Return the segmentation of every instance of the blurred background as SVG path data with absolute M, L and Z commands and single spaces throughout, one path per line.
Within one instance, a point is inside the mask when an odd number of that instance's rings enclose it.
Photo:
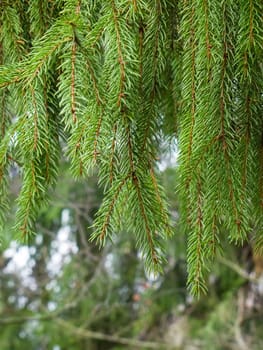
M 167 240 L 167 263 L 164 267 L 164 274 L 156 276 L 146 274 L 140 252 L 136 247 L 134 237 L 126 232 L 116 232 L 113 242 L 108 242 L 102 250 L 89 241 L 93 221 L 103 195 L 102 190 L 98 187 L 96 174 L 83 182 L 75 182 L 71 176 L 66 161 L 61 167 L 58 186 L 52 194 L 49 207 L 41 212 L 36 227 L 36 234 L 27 246 L 17 241 L 12 230 L 16 196 L 20 186 L 19 177 L 15 168 L 11 172 L 12 182 L 10 194 L 11 208 L 6 229 L 2 236 L 0 259 L 0 350 L 83 350 L 166 349 L 263 350 L 263 258 L 258 256 L 253 256 L 251 247 L 247 244 L 243 247 L 231 247 L 223 242 L 224 257 L 218 257 L 208 273 L 208 294 L 197 300 L 189 295 L 186 285 L 187 270 L 186 261 L 186 237 L 180 226 L 178 209 L 179 205 L 175 192 L 176 182 L 176 168 L 172 159 L 163 159 L 159 167 L 160 179 L 169 199 L 171 216 L 174 228 L 174 237 Z

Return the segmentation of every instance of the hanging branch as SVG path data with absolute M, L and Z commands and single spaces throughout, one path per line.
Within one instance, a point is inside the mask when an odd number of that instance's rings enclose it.
M 157 178 L 156 160 L 162 156 L 162 142 L 176 141 L 180 151 L 179 163 L 180 217 L 188 237 L 188 284 L 192 292 L 198 294 L 205 289 L 205 269 L 220 248 L 221 236 L 226 235 L 232 243 L 243 243 L 251 234 L 258 250 L 262 245 L 263 208 L 262 169 L 262 103 L 263 80 L 262 59 L 263 53 L 262 0 L 205 0 L 198 3 L 192 0 L 170 1 L 84 1 L 72 0 L 49 2 L 29 1 L 29 9 L 19 1 L 19 12 L 13 5 L 1 4 L 0 57 L 0 185 L 1 226 L 7 206 L 7 193 L 10 162 L 16 161 L 22 173 L 22 187 L 19 195 L 16 230 L 26 238 L 32 231 L 40 210 L 47 202 L 49 189 L 56 184 L 60 155 L 69 160 L 73 177 L 86 177 L 96 168 L 99 182 L 104 189 L 105 197 L 95 222 L 93 238 L 104 244 L 106 237 L 111 237 L 122 229 L 135 234 L 138 247 L 145 259 L 146 269 L 160 271 L 165 260 L 163 241 L 170 232 L 169 216 L 165 196 Z

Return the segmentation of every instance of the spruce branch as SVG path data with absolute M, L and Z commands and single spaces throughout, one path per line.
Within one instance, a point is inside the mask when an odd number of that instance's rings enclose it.
M 263 51 L 262 0 L 237 1 L 205 0 L 200 3 L 190 0 L 175 2 L 162 0 L 87 2 L 73 0 L 49 2 L 36 0 L 31 2 L 28 10 L 21 3 L 18 10 L 9 4 L 1 7 L 0 62 L 0 160 L 1 221 L 3 222 L 8 198 L 9 167 L 15 159 L 22 174 L 22 187 L 18 200 L 17 222 L 16 229 L 26 236 L 32 231 L 40 210 L 47 202 L 49 189 L 56 184 L 60 156 L 69 159 L 73 177 L 87 177 L 94 168 L 98 169 L 98 180 L 105 192 L 105 198 L 96 218 L 93 236 L 101 245 L 123 229 L 135 234 L 137 245 L 145 259 L 146 268 L 159 271 L 165 255 L 162 243 L 171 230 L 165 196 L 157 176 L 156 158 L 162 155 L 163 142 L 176 141 L 180 153 L 178 171 L 179 175 L 180 217 L 188 237 L 188 284 L 191 291 L 198 294 L 205 289 L 205 269 L 221 248 L 220 243 L 226 235 L 232 243 L 244 243 L 252 233 L 252 239 L 259 251 L 262 244 L 263 200 L 263 158 L 262 141 L 263 71 L 262 61 Z
M 97 217 L 94 224 L 95 230 L 91 237 L 91 241 L 97 240 L 100 246 L 104 246 L 106 242 L 106 238 L 108 235 L 112 235 L 113 231 L 111 227 L 110 228 L 111 221 L 114 217 L 114 212 L 116 211 L 116 207 L 118 203 L 119 198 L 124 186 L 126 185 L 129 178 L 130 178 L 129 174 L 121 180 L 115 180 L 105 197 L 101 206 L 98 212 Z

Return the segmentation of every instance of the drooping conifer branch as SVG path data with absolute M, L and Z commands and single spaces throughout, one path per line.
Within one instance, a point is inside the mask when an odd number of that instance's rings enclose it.
M 57 0 L 53 2 L 28 0 L 29 8 L 20 0 L 14 4 L 0 3 L 0 125 L 2 138 L 0 142 L 0 226 L 3 224 L 7 201 L 10 163 L 15 159 L 22 175 L 22 188 L 19 196 L 16 229 L 28 238 L 40 209 L 47 201 L 49 188 L 56 183 L 62 148 L 66 148 L 73 176 L 87 176 L 96 167 L 100 184 L 105 189 L 105 197 L 95 222 L 93 238 L 104 244 L 105 239 L 124 229 L 135 234 L 138 247 L 144 257 L 147 268 L 159 272 L 165 255 L 162 241 L 170 231 L 169 217 L 164 194 L 158 181 L 156 161 L 162 150 L 162 142 L 177 141 L 180 153 L 179 168 L 179 189 L 181 201 L 180 218 L 188 237 L 189 288 L 196 294 L 205 289 L 205 268 L 220 248 L 220 241 L 226 236 L 232 241 L 241 243 L 251 237 L 258 248 L 262 246 L 263 198 L 262 119 L 263 93 L 262 45 L 263 31 L 262 21 L 263 5 L 262 0 L 223 0 L 137 1 L 123 0 L 99 1 Z
M 150 170 L 150 174 L 152 182 L 154 188 L 155 194 L 157 201 L 159 204 L 160 211 L 164 224 L 166 227 L 168 236 L 172 236 L 171 226 L 169 220 L 169 216 L 167 210 L 164 205 L 164 200 L 162 197 L 162 190 L 158 184 L 154 171 L 152 164 L 149 164 Z
M 113 17 L 116 36 L 117 45 L 118 59 L 119 66 L 120 72 L 120 79 L 118 97 L 117 102 L 117 106 L 121 106 L 121 101 L 125 96 L 124 88 L 125 82 L 125 63 L 124 56 L 122 50 L 122 43 L 119 30 L 118 16 L 117 11 L 114 0 L 111 1 Z
M 95 223 L 96 230 L 92 233 L 91 240 L 97 240 L 100 246 L 104 246 L 106 242 L 106 237 L 112 233 L 110 227 L 111 221 L 114 217 L 113 213 L 116 209 L 118 200 L 121 193 L 129 178 L 128 174 L 124 179 L 115 182 L 110 189 L 105 197 L 104 201 L 98 213 L 97 219 Z M 103 212 L 103 220 L 100 216 L 100 211 Z
M 183 191 L 185 191 L 186 207 L 186 219 L 190 225 L 191 223 L 190 213 L 192 212 L 189 187 L 192 180 L 191 163 L 193 140 L 193 136 L 195 121 L 196 101 L 195 97 L 196 93 L 195 91 L 196 59 L 196 43 L 194 22 L 195 8 L 191 4 L 193 3 L 188 1 L 184 3 L 182 18 L 182 32 L 184 43 L 184 55 L 182 64 L 184 74 L 182 78 L 182 82 L 183 86 L 182 91 L 182 104 L 183 102 L 182 110 L 185 116 L 181 122 L 181 132 L 180 136 L 181 148 L 181 172 Z
M 116 141 L 116 137 L 118 128 L 117 124 L 115 124 L 113 129 L 113 133 L 111 149 L 110 166 L 110 178 L 109 180 L 111 184 L 114 178 L 115 159 L 115 155 Z
M 160 35 L 162 34 L 161 21 L 161 16 L 164 16 L 161 1 L 159 0 L 156 3 L 155 33 L 152 38 L 153 44 L 153 52 L 151 66 L 151 79 L 147 85 L 145 82 L 144 93 L 150 97 L 149 105 L 141 112 L 145 114 L 144 121 L 145 125 L 140 126 L 144 133 L 141 152 L 144 152 L 147 142 L 149 142 L 149 139 L 151 124 L 154 123 L 156 117 L 155 102 L 155 98 L 157 93 L 158 87 L 158 81 L 157 72 L 160 59 Z M 145 33 L 145 40 L 146 42 L 150 40 L 148 36 L 150 31 Z M 144 67 L 145 74 L 148 78 L 147 70 L 150 67 Z M 143 65 L 140 69 L 143 75 Z M 147 55 L 147 46 L 144 51 Z M 143 45 L 140 50 L 142 54 Z M 142 38 L 139 39 L 142 40 Z
M 188 245 L 188 260 L 189 264 L 188 268 L 189 280 L 189 287 L 192 293 L 198 295 L 202 292 L 206 292 L 206 286 L 203 273 L 204 259 L 205 254 L 204 253 L 204 242 L 203 238 L 204 234 L 203 208 L 203 204 L 202 189 L 201 180 L 199 177 L 197 184 L 197 199 L 196 220 L 194 228 L 194 232 L 190 235 Z
M 71 66 L 71 107 L 73 123 L 76 123 L 77 119 L 76 113 L 76 109 L 75 92 L 75 70 L 76 52 L 76 48 L 77 46 L 75 41 L 73 41 L 72 46 Z

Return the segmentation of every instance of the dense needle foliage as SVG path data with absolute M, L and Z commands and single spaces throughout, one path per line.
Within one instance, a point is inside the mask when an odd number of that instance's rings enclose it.
M 1 121 L 0 168 L 0 220 L 2 226 L 8 205 L 8 175 L 13 164 L 21 170 L 22 186 L 17 200 L 16 231 L 26 241 L 34 229 L 34 223 L 42 206 L 47 203 L 50 190 L 59 181 L 57 177 L 59 162 L 62 152 L 70 160 L 73 177 L 87 177 L 95 168 L 98 172 L 100 184 L 105 188 L 105 196 L 95 222 L 92 238 L 102 244 L 123 228 L 134 233 L 149 270 L 160 271 L 165 255 L 161 241 L 172 232 L 165 198 L 158 182 L 156 164 L 164 140 L 178 139 L 180 154 L 178 188 L 182 202 L 180 215 L 188 236 L 188 260 L 189 286 L 194 294 L 204 290 L 204 268 L 220 247 L 220 234 L 226 232 L 231 242 L 240 243 L 251 238 L 257 248 L 262 249 L 263 197 L 263 120 L 262 115 L 263 97 L 263 27 L 262 22 L 263 0 L 186 0 L 182 1 L 144 0 L 79 1 L 73 0 L 18 0 L 14 1 L 2 0 L 0 6 L 0 111 Z

